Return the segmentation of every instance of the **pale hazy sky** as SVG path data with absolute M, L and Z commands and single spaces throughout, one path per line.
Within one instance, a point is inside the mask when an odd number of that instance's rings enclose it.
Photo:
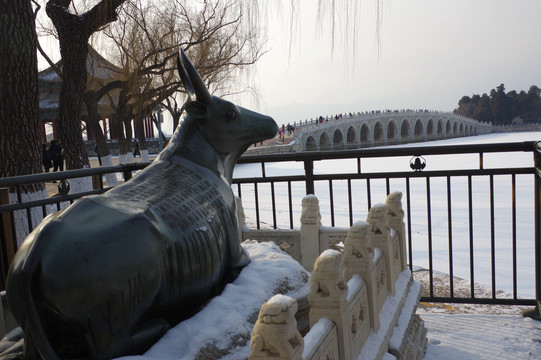
M 504 82 L 506 90 L 528 90 L 531 85 L 541 86 L 541 0 L 360 0 L 360 11 L 354 12 L 351 5 L 347 16 L 355 18 L 358 34 L 354 55 L 352 41 L 345 46 L 339 33 L 335 37 L 335 50 L 331 51 L 329 22 L 317 23 L 317 0 L 270 0 L 282 2 L 281 15 L 267 14 L 260 20 L 269 24 L 269 52 L 263 56 L 251 73 L 259 94 L 257 103 L 248 95 L 232 98 L 239 105 L 274 116 L 279 125 L 324 115 L 382 109 L 424 109 L 452 111 L 462 96 L 487 92 Z M 289 6 L 292 2 L 298 5 L 297 30 L 292 33 L 288 30 Z M 376 11 L 374 6 L 379 3 L 382 8 L 381 13 L 379 49 L 376 37 Z M 352 0 L 334 0 L 339 9 L 335 19 L 343 25 L 348 21 L 339 6 Z M 329 5 L 333 0 L 319 0 Z M 288 47 L 293 38 L 291 55 Z M 48 66 L 40 60 L 40 68 Z
M 541 0 L 380 0 L 383 6 L 379 54 L 376 39 L 375 6 L 376 0 L 363 0 L 356 22 L 359 27 L 356 54 L 345 53 L 339 35 L 332 56 L 329 36 L 317 36 L 320 27 L 327 35 L 331 27 L 322 23 L 317 26 L 317 2 L 313 0 L 300 0 L 299 31 L 295 37 L 292 54 L 288 57 L 289 33 L 285 30 L 287 21 L 271 21 L 271 51 L 261 59 L 257 69 L 256 82 L 260 92 L 259 104 L 251 102 L 248 98 L 238 99 L 240 105 L 269 114 L 280 124 L 321 115 L 378 109 L 417 108 L 450 111 L 457 107 L 458 100 L 464 95 L 481 94 L 504 83 L 507 90 L 528 90 L 531 85 L 541 86 Z M 343 22 L 342 13 L 336 20 Z

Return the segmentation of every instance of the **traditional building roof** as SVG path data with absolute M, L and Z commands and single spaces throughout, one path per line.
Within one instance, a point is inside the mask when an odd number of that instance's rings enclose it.
M 90 45 L 86 62 L 87 74 L 88 72 L 86 90 L 96 90 L 112 81 L 125 79 L 122 70 L 104 58 L 95 50 Z M 48 121 L 57 112 L 59 95 L 62 81 L 53 68 L 50 67 L 38 73 L 38 77 L 40 98 L 39 106 L 43 121 Z M 99 104 L 99 110 L 102 115 L 106 116 L 114 112 L 109 102 L 109 97 L 104 97 Z M 117 103 L 118 95 L 118 90 L 114 90 L 110 94 L 115 104 Z M 62 69 L 62 59 L 55 64 L 58 68 Z

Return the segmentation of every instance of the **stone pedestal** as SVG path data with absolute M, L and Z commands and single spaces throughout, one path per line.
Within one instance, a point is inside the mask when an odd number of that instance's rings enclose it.
M 404 270 L 407 266 L 406 253 L 405 229 L 404 218 L 404 212 L 402 208 L 402 201 L 401 203 L 402 196 L 402 192 L 395 191 L 388 195 L 385 202 L 387 206 L 389 213 L 388 219 L 389 227 L 396 231 L 399 235 L 400 257 L 400 271 Z
M 349 304 L 347 300 L 348 288 L 343 276 L 344 268 L 341 254 L 333 250 L 327 250 L 320 255 L 316 260 L 310 281 L 310 294 L 308 298 L 311 306 L 309 317 L 311 327 L 322 318 L 327 318 L 336 324 L 338 334 L 339 356 L 340 360 L 345 360 L 350 357 L 345 355 L 350 353 L 351 346 L 351 338 L 345 334 L 344 329 L 351 328 L 352 320 L 349 316 Z
M 307 271 L 312 271 L 316 259 L 320 254 L 322 252 L 328 248 L 328 244 L 320 244 L 320 238 L 319 234 L 321 225 L 321 217 L 319 209 L 319 201 L 315 195 L 307 195 L 302 201 L 301 228 L 301 263 Z

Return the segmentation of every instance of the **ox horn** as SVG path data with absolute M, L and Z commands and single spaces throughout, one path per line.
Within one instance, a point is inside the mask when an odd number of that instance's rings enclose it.
M 192 101 L 194 96 L 194 94 L 198 101 L 205 103 L 210 103 L 211 95 L 204 83 L 199 74 L 182 49 L 179 49 L 179 56 L 177 59 L 177 65 L 180 77 Z
M 181 53 L 183 54 L 182 48 L 181 50 L 180 48 L 179 54 L 177 58 L 177 67 L 180 78 L 188 94 L 190 102 L 195 100 L 195 91 L 192 83 L 181 61 Z

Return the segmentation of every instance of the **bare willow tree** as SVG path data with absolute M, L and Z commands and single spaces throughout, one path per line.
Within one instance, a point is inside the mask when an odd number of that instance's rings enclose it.
M 60 52 L 65 63 L 62 76 L 65 87 L 61 95 L 58 125 L 60 138 L 66 148 L 67 168 L 76 168 L 88 163 L 87 155 L 83 145 L 79 118 L 81 110 L 86 73 L 84 62 L 88 51 L 86 47 L 89 37 L 114 20 L 121 5 L 130 0 L 38 0 L 47 4 L 46 9 L 54 24 L 60 43 Z M 336 0 L 328 1 L 318 0 L 319 14 L 326 14 L 332 26 L 331 37 L 335 39 L 335 29 L 345 29 L 344 34 L 352 34 L 349 47 L 355 49 L 356 15 L 363 0 L 350 1 L 346 0 Z M 267 20 L 270 14 L 279 12 L 281 7 L 280 2 L 261 0 L 242 0 L 235 4 L 235 10 L 231 13 L 244 13 L 242 22 L 253 28 L 260 28 L 260 34 L 265 34 Z M 18 39 L 7 29 L 13 17 L 8 16 L 15 10 L 9 9 L 18 6 L 21 11 L 26 8 L 27 0 L 19 3 L 8 0 L 3 0 L 2 13 L 6 15 L 3 19 L 7 21 L 3 25 L 6 31 L 0 32 L 0 37 L 6 46 L 17 46 Z M 288 31 L 292 47 L 295 36 L 299 4 L 299 0 L 290 0 L 283 3 L 290 7 L 281 14 L 292 14 Z M 34 19 L 20 16 L 21 28 L 27 28 L 35 31 Z M 178 115 L 178 98 L 171 98 L 168 107 Z M 34 61 L 35 53 L 25 52 L 19 55 L 21 60 Z M 374 0 L 377 5 L 376 18 L 381 19 L 383 0 Z M 25 135 L 19 130 L 12 141 L 20 144 Z M 3 157 L 11 163 L 20 163 L 16 156 L 12 158 L 5 156 L 10 152 L 3 152 Z M 2 107 L 7 106 L 9 97 L 3 93 L 0 99 Z M 164 4 L 162 8 L 172 14 L 182 7 L 173 8 Z M 213 1 L 193 0 L 192 3 L 202 6 Z M 35 81 L 36 75 L 31 75 L 32 79 L 26 80 L 20 79 L 27 85 Z M 35 143 L 39 145 L 39 133 L 34 133 Z M 36 111 L 34 122 L 39 123 Z M 32 90 L 37 97 L 37 88 Z M 73 4 L 77 2 L 77 11 Z M 378 30 L 381 21 L 377 21 Z M 8 70 L 7 66 L 1 70 Z M 166 18 L 162 13 L 162 19 Z
M 236 71 L 253 64 L 262 56 L 264 43 L 255 28 L 249 28 L 241 23 L 243 14 L 239 9 L 239 2 L 234 0 L 222 0 L 201 3 L 200 6 L 187 6 L 188 0 L 171 0 L 166 3 L 157 3 L 137 1 L 127 3 L 117 22 L 105 32 L 117 53 L 116 57 L 125 75 L 126 80 L 120 84 L 123 96 L 116 105 L 117 115 L 115 128 L 119 143 L 119 154 L 125 154 L 131 151 L 129 140 L 132 131 L 128 126 L 130 118 L 135 118 L 136 133 L 142 151 L 146 149 L 146 142 L 143 129 L 143 118 L 151 115 L 160 104 L 166 103 L 169 98 L 181 90 L 181 85 L 177 80 L 175 61 L 179 47 L 184 48 L 196 64 L 204 80 L 215 90 L 224 93 L 231 85 L 226 85 Z M 179 114 L 170 105 L 172 113 Z

